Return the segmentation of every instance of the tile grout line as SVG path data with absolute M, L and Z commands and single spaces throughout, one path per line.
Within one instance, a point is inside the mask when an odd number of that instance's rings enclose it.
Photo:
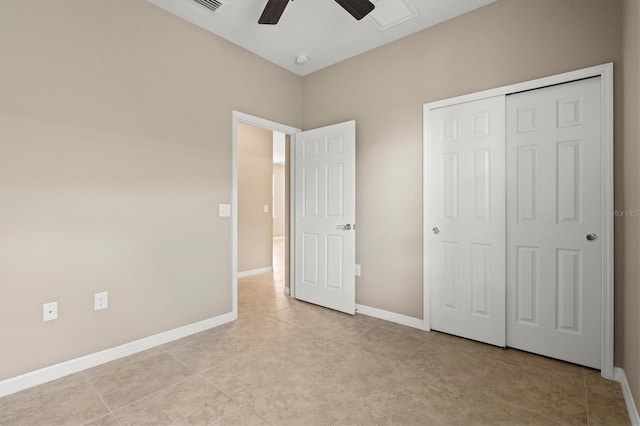
M 170 356 L 188 369 L 191 370 L 191 367 L 190 367 L 184 362 L 172 353 L 167 351 L 166 354 Z M 181 345 L 180 347 L 182 347 Z M 196 372 L 195 374 L 197 374 Z
M 587 379 L 587 371 L 583 369 L 582 375 L 583 381 L 584 390 L 585 406 L 586 413 L 587 425 L 588 426 L 590 425 L 590 421 L 589 406 L 588 400 Z
M 226 396 L 233 401 L 243 407 L 247 408 L 266 423 L 269 425 L 273 424 L 269 422 L 262 416 L 250 407 L 240 401 L 236 399 L 214 383 L 205 377 L 201 373 L 197 374 L 207 383 L 209 384 Z M 219 424 L 220 420 L 214 424 L 216 425 Z
M 83 370 L 82 372 L 85 382 L 89 384 L 89 385 L 94 391 L 98 396 L 108 410 L 109 412 L 114 418 L 118 424 L 119 425 L 121 425 L 120 421 L 111 408 L 106 402 L 101 394 L 94 385 L 91 381 L 87 373 Z M 97 418 L 85 423 L 86 424 L 87 424 L 100 418 L 104 417 L 105 416 L 101 416 Z
M 275 316 L 265 315 L 268 317 L 275 320 L 295 327 L 298 329 L 311 334 L 315 336 L 323 339 L 328 340 L 334 343 L 345 344 L 349 345 L 353 342 L 345 342 L 336 340 L 332 338 L 321 335 L 312 330 L 303 327 L 297 324 L 274 317 Z M 358 333 L 358 335 L 362 335 L 370 331 L 376 327 L 376 325 L 373 325 Z M 276 314 L 290 308 L 288 307 L 274 313 Z
M 143 397 L 126 404 L 118 408 L 112 412 L 118 421 L 118 419 L 114 412 L 122 411 L 121 410 L 139 402 L 147 399 L 169 388 L 179 384 L 184 381 L 194 376 L 195 375 L 189 375 L 181 379 L 151 393 Z

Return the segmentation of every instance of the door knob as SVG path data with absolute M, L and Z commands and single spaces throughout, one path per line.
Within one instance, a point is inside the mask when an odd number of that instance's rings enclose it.
M 344 225 L 340 225 L 335 228 L 339 230 L 344 230 L 348 231 L 352 229 L 352 225 L 351 224 L 348 224 Z M 353 226 L 353 229 L 355 229 L 355 223 Z
M 597 240 L 597 235 L 594 233 L 590 233 L 586 235 L 586 239 L 591 242 Z
M 438 227 L 434 227 L 432 230 L 433 234 L 439 234 L 440 231 Z

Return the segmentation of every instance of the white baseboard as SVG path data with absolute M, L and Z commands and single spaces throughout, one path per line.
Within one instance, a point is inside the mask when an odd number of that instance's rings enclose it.
M 75 373 L 124 357 L 188 336 L 199 332 L 204 331 L 235 320 L 238 316 L 232 312 L 163 332 L 91 354 L 53 365 L 18 376 L 0 381 L 0 397 L 4 396 L 57 379 Z
M 622 368 L 614 367 L 614 380 L 618 381 L 621 385 L 622 391 L 627 409 L 630 420 L 633 426 L 640 426 L 640 416 L 634 400 L 624 371 Z
M 407 326 L 423 330 L 423 320 L 396 313 L 375 308 L 363 305 L 356 304 L 356 309 L 357 313 L 369 316 L 388 321 Z
M 237 277 L 240 278 L 256 275 L 264 273 L 273 272 L 273 266 L 262 268 L 257 269 L 238 272 Z

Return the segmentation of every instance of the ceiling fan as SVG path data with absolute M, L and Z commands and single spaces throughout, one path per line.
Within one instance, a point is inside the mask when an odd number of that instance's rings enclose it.
M 285 8 L 290 0 L 268 0 L 267 4 L 264 9 L 262 14 L 259 19 L 258 24 L 264 24 L 273 25 L 277 24 L 284 11 Z M 343 8 L 357 20 L 361 20 L 375 8 L 374 4 L 368 0 L 334 0 Z

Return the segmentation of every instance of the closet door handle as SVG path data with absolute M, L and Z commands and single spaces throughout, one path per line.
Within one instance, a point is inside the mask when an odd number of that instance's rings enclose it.
M 587 241 L 592 242 L 597 240 L 597 235 L 594 233 L 590 233 L 586 235 L 586 237 Z
M 432 230 L 433 234 L 439 234 L 440 232 L 440 231 L 438 227 L 434 227 Z

